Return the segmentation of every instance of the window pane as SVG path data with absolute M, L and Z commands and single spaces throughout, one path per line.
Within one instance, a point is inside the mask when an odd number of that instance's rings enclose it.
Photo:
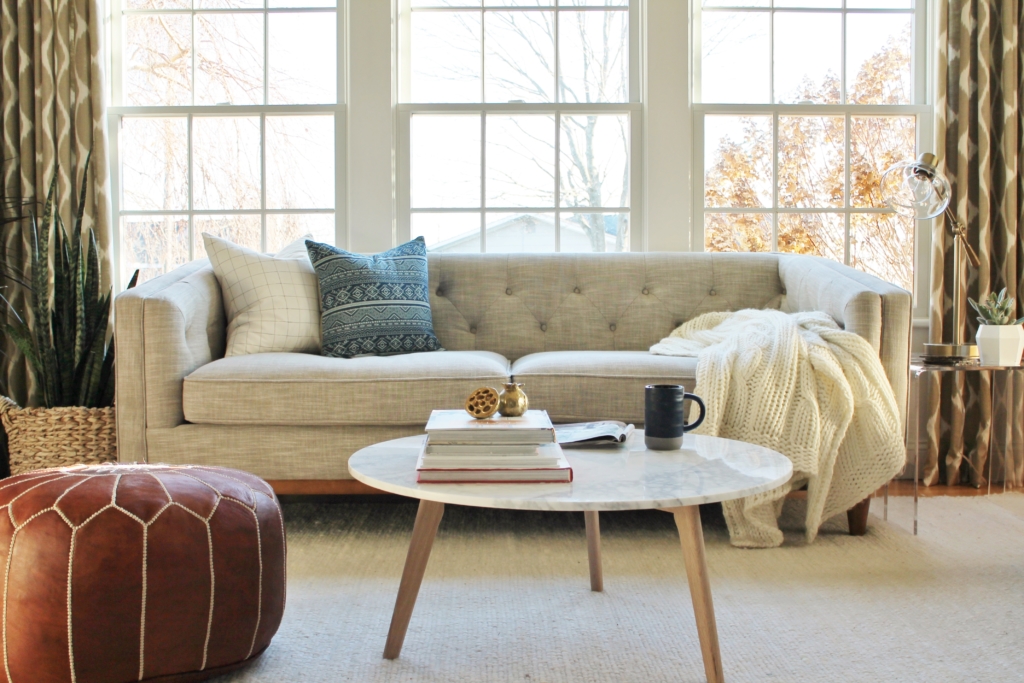
M 774 5 L 776 7 L 814 8 L 838 8 L 842 7 L 842 0 L 775 0 Z
M 629 251 L 629 213 L 566 214 L 562 213 L 560 221 L 560 252 L 620 252 Z
M 335 174 L 334 116 L 266 116 L 266 208 L 272 209 L 291 208 L 334 208 Z
M 628 0 L 558 0 L 558 4 L 562 6 L 628 6 Z M 544 4 L 550 4 L 549 2 Z
M 486 218 L 486 253 L 542 253 L 555 251 L 555 219 L 553 213 L 520 214 L 508 213 L 487 213 Z
M 481 7 L 481 0 L 411 0 L 411 8 L 426 7 Z
M 873 9 L 877 8 L 892 9 L 912 9 L 914 0 L 847 0 L 847 7 L 852 8 L 864 8 Z
M 911 15 L 891 14 L 849 14 L 847 18 L 847 76 L 848 102 L 859 104 L 909 104 L 912 99 L 911 72 L 912 20 Z
M 914 245 L 914 219 L 892 213 L 851 214 L 850 265 L 913 292 Z
M 842 18 L 839 14 L 805 13 L 787 13 L 775 13 L 774 22 L 774 98 L 776 102 L 785 103 L 811 102 L 816 103 L 839 103 L 841 99 L 840 89 L 842 30 Z
M 192 104 L 191 49 L 191 18 L 187 15 L 156 15 L 144 16 L 131 15 L 125 16 L 124 77 L 124 95 L 126 104 L 133 106 L 179 106 Z
M 485 0 L 485 5 L 489 7 L 493 6 L 522 7 L 550 6 L 555 4 L 555 0 Z
M 845 263 L 845 220 L 842 214 L 829 213 L 815 214 L 780 213 L 778 231 L 778 251 L 782 252 L 813 255 L 828 258 L 841 263 Z
M 167 118 L 145 118 L 123 117 L 119 141 L 121 159 L 121 181 L 122 195 L 121 208 L 127 210 L 184 210 L 188 208 L 187 167 L 187 152 L 188 144 L 187 119 L 183 117 Z
M 890 117 L 861 117 L 853 116 L 851 122 L 851 205 L 857 207 L 887 208 L 880 194 L 879 184 L 882 174 L 896 162 L 915 157 L 916 119 L 912 116 Z
M 269 0 L 268 7 L 273 8 L 325 7 L 337 7 L 337 0 Z
M 122 216 L 120 224 L 121 247 L 120 252 L 121 280 L 122 286 L 126 285 L 137 268 L 140 272 L 139 279 L 140 283 L 171 271 L 189 261 L 188 224 L 188 217 L 183 215 L 167 216 Z
M 479 253 L 481 249 L 480 232 L 480 213 L 413 213 L 411 217 L 411 237 L 424 236 L 428 250 L 443 252 L 461 252 Z
M 772 118 L 768 116 L 708 116 L 704 118 L 705 170 L 705 206 L 747 208 L 771 207 L 773 199 L 772 164 Z
M 760 12 L 707 12 L 702 14 L 702 27 L 701 98 L 703 102 L 724 103 L 770 103 L 770 77 L 769 14 Z
M 512 116 L 488 115 L 486 131 L 487 142 L 486 151 L 487 174 L 486 179 L 487 205 L 499 207 L 546 207 L 554 205 L 555 143 L 555 116 Z
M 485 12 L 485 102 L 507 102 L 519 100 L 530 102 L 552 102 L 554 93 L 554 12 L 508 12 Z
M 772 248 L 772 219 L 770 214 L 743 213 L 739 214 L 717 213 L 707 213 L 704 218 L 705 252 L 769 252 Z
M 628 13 L 623 11 L 602 12 L 598 11 L 581 12 L 563 12 L 559 14 L 560 102 L 628 102 L 629 35 Z
M 825 207 L 842 207 L 844 203 L 844 150 L 845 124 L 844 117 L 780 116 L 778 120 L 779 149 L 778 172 L 778 202 L 780 207 L 812 208 Z
M 194 5 L 196 9 L 251 9 L 262 8 L 263 4 L 262 0 L 195 0 Z
M 195 260 L 207 257 L 202 233 L 206 232 L 210 234 L 257 251 L 262 251 L 261 244 L 261 220 L 259 215 L 251 214 L 243 215 L 197 215 L 193 217 L 194 233 L 194 246 L 193 251 Z
M 193 121 L 193 207 L 200 210 L 260 209 L 260 125 L 258 117 L 195 117 Z
M 770 0 L 703 0 L 702 7 L 770 7 Z
M 335 103 L 337 99 L 337 60 L 336 45 L 337 29 L 335 12 L 290 14 L 276 13 L 269 15 L 268 38 L 268 79 L 268 104 L 304 104 Z
M 480 207 L 481 197 L 480 115 L 414 115 L 411 119 L 411 204 L 417 208 L 439 208 L 448 207 L 461 208 Z
M 481 20 L 479 12 L 413 12 L 411 19 L 411 55 L 410 94 L 412 102 L 481 102 Z
M 312 235 L 312 240 L 334 245 L 335 241 L 335 214 L 266 214 L 266 249 L 268 253 L 276 253 L 285 246 L 305 235 Z
M 629 135 L 630 127 L 628 115 L 578 115 L 561 117 L 560 163 L 561 207 L 629 207 Z
M 195 105 L 237 104 L 262 104 L 264 100 L 263 85 L 263 27 L 264 15 L 252 13 L 240 14 L 200 14 L 195 16 L 196 60 L 196 84 Z
M 134 10 L 137 9 L 191 9 L 191 0 L 124 0 L 123 5 L 124 9 Z

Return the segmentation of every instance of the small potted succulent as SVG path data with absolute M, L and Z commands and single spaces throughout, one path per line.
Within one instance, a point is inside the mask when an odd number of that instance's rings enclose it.
M 977 333 L 980 361 L 982 365 L 1001 366 L 1019 366 L 1024 352 L 1024 317 L 1015 320 L 1013 316 L 1015 308 L 1015 298 L 1006 296 L 1005 288 L 997 294 L 991 293 L 979 303 L 969 298 L 969 302 L 979 315 L 977 319 L 981 324 Z

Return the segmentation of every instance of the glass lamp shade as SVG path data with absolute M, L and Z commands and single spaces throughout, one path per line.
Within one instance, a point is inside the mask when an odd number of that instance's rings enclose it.
M 920 219 L 930 219 L 943 213 L 949 203 L 951 195 L 950 183 L 936 168 L 934 164 L 935 155 L 923 154 L 916 160 L 907 160 L 899 162 L 885 171 L 880 182 L 881 197 L 897 213 Z

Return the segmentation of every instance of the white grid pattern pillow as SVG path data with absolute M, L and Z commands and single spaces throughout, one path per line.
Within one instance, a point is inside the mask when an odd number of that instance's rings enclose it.
M 319 353 L 321 348 L 320 313 L 317 276 L 304 249 L 304 240 L 288 245 L 275 256 L 260 253 L 203 232 L 205 246 L 222 291 L 228 321 L 226 356 L 232 356 L 271 352 L 296 352 Z M 293 247 L 297 244 L 302 246 L 302 252 Z

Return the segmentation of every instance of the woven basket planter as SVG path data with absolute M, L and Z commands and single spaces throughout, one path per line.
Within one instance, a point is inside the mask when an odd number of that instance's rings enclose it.
M 11 475 L 44 468 L 69 466 L 80 464 L 99 464 L 115 461 L 117 457 L 115 411 L 113 407 L 99 408 L 71 407 L 45 408 L 21 408 L 7 397 L 0 396 L 0 417 L 7 435 Z

